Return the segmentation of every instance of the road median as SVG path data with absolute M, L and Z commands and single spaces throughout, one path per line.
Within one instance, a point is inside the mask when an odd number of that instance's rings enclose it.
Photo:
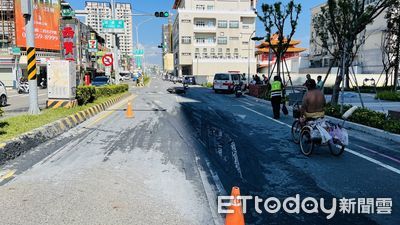
M 90 104 L 70 109 L 63 109 L 47 110 L 38 116 L 26 115 L 18 116 L 0 121 L 1 132 L 0 139 L 0 165 L 7 161 L 15 158 L 27 151 L 50 139 L 55 137 L 74 127 L 108 108 L 118 102 L 130 96 L 130 93 L 123 93 L 107 97 L 101 98 Z M 9 125 L 14 121 L 19 121 L 19 123 L 26 121 L 24 127 L 11 126 Z M 20 134 L 16 133 L 16 129 L 23 130 L 24 133 Z M 9 126 L 11 130 L 7 133 L 4 128 Z M 40 124 L 35 122 L 40 121 Z

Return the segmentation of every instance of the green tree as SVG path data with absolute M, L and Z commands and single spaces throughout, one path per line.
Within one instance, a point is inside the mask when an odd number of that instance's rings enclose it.
M 387 11 L 385 18 L 387 19 L 387 27 L 385 31 L 386 39 L 385 45 L 384 47 L 386 51 L 388 59 L 389 67 L 393 68 L 394 76 L 392 77 L 395 91 L 398 84 L 400 60 L 400 0 L 394 0 L 391 7 Z
M 365 40 L 365 30 L 367 25 L 371 23 L 386 9 L 393 3 L 393 0 L 379 0 L 368 4 L 366 0 L 328 0 L 327 4 L 321 8 L 321 12 L 313 19 L 313 24 L 317 37 L 322 43 L 323 48 L 334 54 L 341 64 L 340 73 L 336 78 L 331 101 L 333 105 L 337 105 L 339 96 L 340 86 L 345 77 L 349 78 L 349 72 L 351 67 L 360 47 Z M 329 48 L 332 47 L 333 51 Z
M 276 64 L 277 72 L 278 76 L 281 76 L 281 65 L 283 57 L 290 45 L 291 40 L 295 33 L 298 23 L 299 15 L 301 11 L 301 4 L 295 4 L 293 0 L 290 0 L 287 5 L 283 5 L 282 2 L 277 2 L 273 4 L 269 4 L 263 3 L 261 9 L 262 7 L 262 14 L 257 13 L 258 18 L 263 22 L 266 32 L 265 41 L 273 51 L 276 57 Z M 271 39 L 272 34 L 276 34 L 278 39 L 277 45 L 273 45 Z M 285 31 L 290 30 L 289 34 L 285 37 Z M 286 27 L 291 26 L 288 28 Z

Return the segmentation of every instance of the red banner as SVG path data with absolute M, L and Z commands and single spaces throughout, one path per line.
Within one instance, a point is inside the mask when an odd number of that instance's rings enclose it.
M 37 48 L 53 50 L 60 50 L 60 36 L 59 32 L 60 10 L 60 4 L 59 0 L 34 0 L 34 16 L 35 38 L 35 47 Z M 21 12 L 21 0 L 15 0 L 15 13 L 16 35 L 16 45 L 19 47 L 26 47 L 25 20 Z

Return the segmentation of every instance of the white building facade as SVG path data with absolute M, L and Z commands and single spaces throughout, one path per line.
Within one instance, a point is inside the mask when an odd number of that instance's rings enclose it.
M 177 15 L 173 27 L 173 47 L 175 74 L 178 76 L 194 75 L 199 83 L 211 82 L 215 73 L 230 72 L 247 74 L 250 68 L 250 74 L 256 73 L 255 45 L 251 38 L 255 31 L 256 17 L 254 10 L 256 6 L 256 0 L 175 0 L 174 7 L 177 11 Z
M 87 11 L 86 23 L 94 29 L 98 33 L 104 34 L 106 41 L 106 47 L 112 50 L 112 35 L 107 33 L 103 33 L 102 20 L 108 20 L 112 19 L 112 15 L 111 4 L 108 2 L 86 1 L 85 8 L 86 13 Z M 132 9 L 132 5 L 129 3 L 116 3 L 115 19 L 120 20 L 124 20 L 124 33 L 118 34 L 119 42 L 119 49 L 122 54 L 132 56 L 133 54 L 133 46 Z
M 387 26 L 386 19 L 385 20 L 386 11 L 384 11 L 375 19 L 373 23 L 367 25 L 366 30 L 359 35 L 361 36 L 365 35 L 365 41 L 360 48 L 356 57 L 353 63 L 355 69 L 357 74 L 381 74 L 383 69 L 382 56 L 382 50 L 381 48 L 383 33 Z M 311 22 L 310 37 L 310 54 L 309 59 L 311 68 L 320 68 L 323 70 L 329 66 L 332 58 L 327 51 L 320 46 L 320 42 L 317 37 L 312 23 Z M 312 18 L 318 15 L 321 11 L 321 7 L 327 6 L 323 4 L 315 7 L 311 9 Z M 375 1 L 369 1 L 369 4 L 374 4 Z M 333 43 L 331 43 L 333 48 Z M 334 67 L 338 66 L 336 64 Z

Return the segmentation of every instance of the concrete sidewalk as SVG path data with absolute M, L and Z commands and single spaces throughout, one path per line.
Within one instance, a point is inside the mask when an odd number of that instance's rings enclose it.
M 369 109 L 380 112 L 385 112 L 386 114 L 389 110 L 400 111 L 400 102 L 397 102 L 387 101 L 375 99 L 375 94 L 373 94 L 361 93 L 362 98 L 364 103 L 364 106 Z M 358 93 L 352 92 L 345 92 L 344 95 L 344 103 L 356 106 L 361 106 L 361 102 Z M 331 99 L 331 95 L 326 95 L 326 99 L 328 103 Z M 341 102 L 341 94 L 339 97 L 339 102 Z

